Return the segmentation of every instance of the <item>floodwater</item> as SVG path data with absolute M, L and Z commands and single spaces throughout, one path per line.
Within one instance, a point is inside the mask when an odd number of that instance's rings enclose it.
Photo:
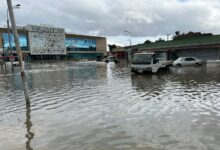
M 194 68 L 195 67 L 179 68 L 173 68 L 168 72 L 157 75 L 147 74 L 135 75 L 131 75 L 128 68 L 125 67 L 123 63 L 117 65 L 93 62 L 58 62 L 56 63 L 36 63 L 27 65 L 27 77 L 31 100 L 31 107 L 26 107 L 19 74 L 17 67 L 15 73 L 11 73 L 9 68 L 6 74 L 0 67 L 0 149 L 5 150 L 110 150 L 220 150 L 220 67 L 215 66 Z

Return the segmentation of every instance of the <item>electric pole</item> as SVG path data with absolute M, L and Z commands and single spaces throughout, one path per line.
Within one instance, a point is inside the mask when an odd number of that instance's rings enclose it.
M 27 83 L 25 75 L 24 62 L 23 64 L 22 52 L 20 47 L 18 35 L 16 25 L 15 19 L 13 11 L 12 3 L 11 0 L 7 0 L 8 9 L 10 17 L 12 28 L 12 30 L 14 37 L 17 53 L 19 61 L 20 69 L 21 77 L 24 90 L 25 97 L 26 103 L 26 105 L 30 105 L 30 102 L 28 88 Z

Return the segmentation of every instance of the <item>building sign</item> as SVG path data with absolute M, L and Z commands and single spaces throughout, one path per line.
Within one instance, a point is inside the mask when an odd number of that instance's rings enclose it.
M 66 54 L 65 39 L 65 30 L 61 28 L 49 27 L 44 26 L 28 25 L 27 28 L 29 31 L 29 35 L 30 51 L 32 55 L 55 55 Z

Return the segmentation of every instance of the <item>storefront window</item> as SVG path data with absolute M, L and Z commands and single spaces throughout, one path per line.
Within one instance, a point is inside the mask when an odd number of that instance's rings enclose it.
M 66 38 L 65 42 L 67 50 L 68 51 L 96 51 L 96 40 L 88 39 L 71 38 Z
M 26 35 L 24 34 L 19 34 L 19 43 L 22 50 L 28 50 L 28 42 L 27 38 L 28 39 Z M 3 33 L 3 42 L 4 48 L 5 50 L 9 50 L 9 40 L 8 33 Z M 14 38 L 13 34 L 10 34 L 11 42 L 11 48 L 12 50 L 16 50 L 15 41 L 14 43 Z

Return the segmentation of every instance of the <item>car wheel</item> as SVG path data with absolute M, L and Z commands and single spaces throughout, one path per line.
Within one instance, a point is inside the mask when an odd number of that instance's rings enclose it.
M 119 61 L 118 60 L 114 60 L 114 63 L 119 63 Z
M 137 71 L 131 71 L 131 73 L 136 74 L 140 73 Z
M 195 67 L 197 67 L 201 64 L 197 63 L 196 62 Z
M 137 72 L 135 69 L 131 68 L 131 72 L 136 74 Z
M 177 67 L 181 67 L 181 64 L 177 64 Z

